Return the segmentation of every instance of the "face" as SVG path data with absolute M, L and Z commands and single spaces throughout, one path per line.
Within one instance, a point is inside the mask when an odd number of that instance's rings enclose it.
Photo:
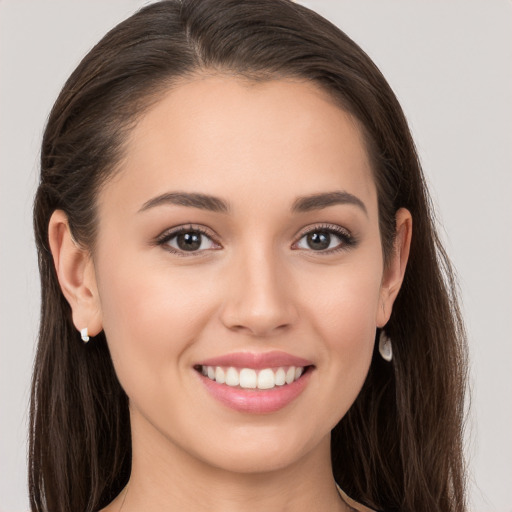
M 130 135 L 119 173 L 103 188 L 98 199 L 99 229 L 93 264 L 101 319 L 117 375 L 129 398 L 134 444 L 141 437 L 210 465 L 240 472 L 282 468 L 329 444 L 330 431 L 355 401 L 370 366 L 376 329 L 387 321 L 388 297 L 378 224 L 377 195 L 368 158 L 356 120 L 333 104 L 328 96 L 309 82 L 283 80 L 254 84 L 226 76 L 199 77 L 175 87 L 147 112 Z

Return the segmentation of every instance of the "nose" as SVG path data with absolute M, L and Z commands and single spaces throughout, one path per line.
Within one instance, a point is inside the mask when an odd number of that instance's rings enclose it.
M 226 298 L 221 311 L 221 320 L 225 327 L 232 331 L 241 332 L 256 337 L 265 337 L 274 335 L 288 329 L 297 321 L 298 315 L 295 301 L 293 295 L 293 284 L 285 265 L 271 250 L 242 255 L 231 264 L 229 271 L 229 277 L 225 281 Z

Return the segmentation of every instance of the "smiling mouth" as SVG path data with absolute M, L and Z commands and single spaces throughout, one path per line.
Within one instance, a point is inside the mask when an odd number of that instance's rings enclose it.
M 313 367 L 311 366 L 284 366 L 273 368 L 262 368 L 257 370 L 252 368 L 243 368 L 216 366 L 195 365 L 194 369 L 209 379 L 216 382 L 233 388 L 259 390 L 268 390 L 289 385 L 297 381 Z

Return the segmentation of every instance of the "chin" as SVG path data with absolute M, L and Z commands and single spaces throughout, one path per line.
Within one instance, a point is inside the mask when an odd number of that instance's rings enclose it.
M 258 473 L 269 473 L 281 470 L 298 462 L 302 456 L 295 451 L 292 453 L 285 453 L 281 452 L 275 453 L 260 449 L 255 453 L 244 451 L 244 453 L 226 453 L 224 457 L 219 457 L 212 461 L 204 461 L 217 468 L 228 472 L 248 475 Z
M 232 473 L 249 474 L 275 472 L 299 463 L 320 444 L 324 443 L 329 454 L 330 447 L 330 432 L 326 437 L 319 440 L 309 438 L 299 435 L 291 435 L 288 431 L 285 436 L 280 432 L 255 433 L 252 428 L 248 428 L 244 436 L 229 436 L 227 443 L 213 445 L 209 444 L 201 454 L 196 452 L 197 456 L 209 465 Z

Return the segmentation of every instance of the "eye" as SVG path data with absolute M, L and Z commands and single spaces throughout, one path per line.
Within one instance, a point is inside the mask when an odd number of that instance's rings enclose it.
M 302 236 L 296 244 L 297 249 L 308 249 L 317 252 L 331 253 L 347 249 L 355 245 L 356 242 L 353 236 L 346 230 L 338 226 L 321 226 L 310 230 L 303 234 Z
M 184 227 L 163 233 L 156 242 L 163 247 L 173 253 L 180 255 L 186 255 L 186 253 L 194 253 L 201 252 L 205 250 L 216 249 L 220 247 L 217 243 L 213 241 L 210 235 L 204 230 L 197 227 Z

